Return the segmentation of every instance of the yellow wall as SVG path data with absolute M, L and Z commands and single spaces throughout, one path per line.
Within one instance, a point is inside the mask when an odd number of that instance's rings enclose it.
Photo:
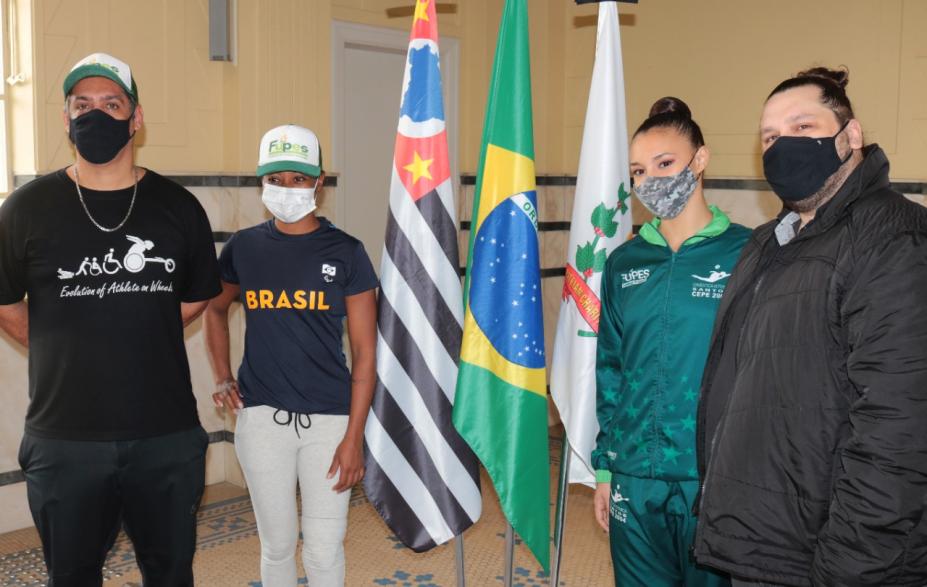
M 621 4 L 629 125 L 632 129 L 643 120 L 654 99 L 674 94 L 688 102 L 714 153 L 710 171 L 715 176 L 762 177 L 757 131 L 759 114 L 767 94 L 781 80 L 812 65 L 847 66 L 850 71 L 849 95 L 869 141 L 881 144 L 891 160 L 893 179 L 927 180 L 927 35 L 927 2 L 920 0 L 779 0 L 773 2 L 717 0 L 641 0 L 639 5 Z M 568 99 L 579 111 L 567 114 L 563 160 L 567 170 L 576 169 L 585 101 L 591 72 L 592 48 L 588 40 L 594 37 L 594 6 L 571 6 L 565 28 L 571 70 L 567 75 Z
M 9 107 L 8 119 L 9 123 L 10 164 L 15 172 L 29 174 L 34 173 L 36 168 L 35 143 L 35 111 L 33 61 L 32 44 L 32 6 L 30 0 L 16 0 L 15 10 L 17 17 L 15 24 L 18 53 L 16 63 L 10 63 L 11 74 L 19 72 L 25 76 L 25 81 L 12 86 L 7 86 L 7 96 Z M 10 14 L 5 14 L 5 18 L 10 18 Z M 4 39 L 9 43 L 11 39 Z
M 250 173 L 255 164 L 257 143 L 263 130 L 284 122 L 298 122 L 316 128 L 324 145 L 331 145 L 331 21 L 336 20 L 408 30 L 410 0 L 238 0 L 238 63 L 208 61 L 208 0 L 19 0 L 20 59 L 29 73 L 28 82 L 10 89 L 14 173 L 44 172 L 68 164 L 72 155 L 61 125 L 61 83 L 72 63 L 94 50 L 108 51 L 129 62 L 135 70 L 147 122 L 140 162 L 164 172 L 197 173 Z M 851 72 L 849 91 L 868 138 L 888 151 L 894 179 L 927 180 L 927 36 L 927 2 L 920 0 L 782 0 L 771 2 L 717 0 L 643 0 L 637 5 L 621 4 L 629 121 L 633 130 L 656 98 L 671 93 L 689 102 L 715 154 L 711 169 L 713 176 L 760 177 L 756 125 L 765 94 L 782 78 L 812 64 L 847 65 Z M 594 49 L 595 5 L 578 7 L 568 0 L 530 0 L 531 35 L 537 167 L 540 173 L 575 173 Z M 477 165 L 486 94 L 502 0 L 444 0 L 456 11 L 439 13 L 441 35 L 459 39 L 461 48 L 460 101 L 460 170 L 472 173 Z
M 34 102 L 34 171 L 43 172 L 65 165 L 72 160 L 71 148 L 64 134 L 62 118 L 63 98 L 61 85 L 70 67 L 83 56 L 96 51 L 110 52 L 131 65 L 138 84 L 146 121 L 144 132 L 138 139 L 145 148 L 140 151 L 141 163 L 167 170 L 218 170 L 222 168 L 224 142 L 222 134 L 222 75 L 229 66 L 208 61 L 208 39 L 207 0 L 176 0 L 109 2 L 97 0 L 33 0 L 32 4 L 32 91 Z M 17 147 L 28 144 L 28 139 L 20 136 L 24 126 L 15 128 Z M 29 167 L 17 159 L 14 169 L 15 173 L 30 173 Z

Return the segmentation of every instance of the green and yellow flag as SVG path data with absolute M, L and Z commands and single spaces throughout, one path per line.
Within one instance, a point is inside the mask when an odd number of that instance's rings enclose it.
M 464 288 L 466 307 L 460 363 L 453 414 L 453 423 L 490 474 L 506 517 L 546 571 L 549 563 L 550 491 L 544 341 L 538 243 L 527 10 L 526 0 L 507 0 L 501 22 L 485 121 L 470 235 L 467 277 Z

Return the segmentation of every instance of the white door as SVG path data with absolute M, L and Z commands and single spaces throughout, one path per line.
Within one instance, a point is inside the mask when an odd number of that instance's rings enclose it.
M 335 223 L 343 230 L 361 240 L 378 273 L 387 218 L 390 182 L 409 32 L 336 22 L 333 27 L 333 169 L 339 172 Z M 457 45 L 453 39 L 440 39 L 439 43 L 449 140 L 450 169 L 457 185 L 456 145 Z

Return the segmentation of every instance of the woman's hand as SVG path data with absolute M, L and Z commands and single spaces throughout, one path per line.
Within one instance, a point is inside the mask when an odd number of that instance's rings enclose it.
M 345 297 L 347 317 L 347 329 L 352 358 L 351 383 L 351 398 L 348 425 L 343 439 L 336 450 L 327 476 L 330 480 L 340 470 L 339 480 L 333 487 L 333 491 L 342 492 L 348 490 L 363 478 L 365 472 L 363 451 L 365 422 L 370 411 L 376 377 L 376 367 L 375 363 L 377 326 L 375 289 Z
M 611 483 L 598 483 L 594 495 L 594 515 L 596 521 L 607 535 L 609 532 L 609 507 Z
M 220 409 L 224 407 L 237 413 L 244 407 L 242 399 L 237 383 L 234 379 L 230 379 L 217 383 L 216 387 L 217 391 L 213 393 L 212 397 L 215 405 Z
M 326 478 L 331 480 L 340 469 L 339 480 L 331 489 L 339 493 L 350 489 L 363 478 L 365 472 L 363 452 L 363 441 L 357 442 L 345 438 L 338 446 L 334 454 L 332 462 Z

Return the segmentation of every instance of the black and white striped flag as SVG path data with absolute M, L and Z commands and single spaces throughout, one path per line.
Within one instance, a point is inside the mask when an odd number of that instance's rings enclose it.
M 368 498 L 399 539 L 414 551 L 425 551 L 462 533 L 478 519 L 482 510 L 477 460 L 451 423 L 462 331 L 462 293 L 458 271 L 459 262 L 455 210 L 450 173 L 440 74 L 436 15 L 433 2 L 417 1 L 404 77 L 400 117 L 396 141 L 384 251 L 381 263 L 377 356 L 377 385 L 365 432 L 367 448 L 365 487 Z

